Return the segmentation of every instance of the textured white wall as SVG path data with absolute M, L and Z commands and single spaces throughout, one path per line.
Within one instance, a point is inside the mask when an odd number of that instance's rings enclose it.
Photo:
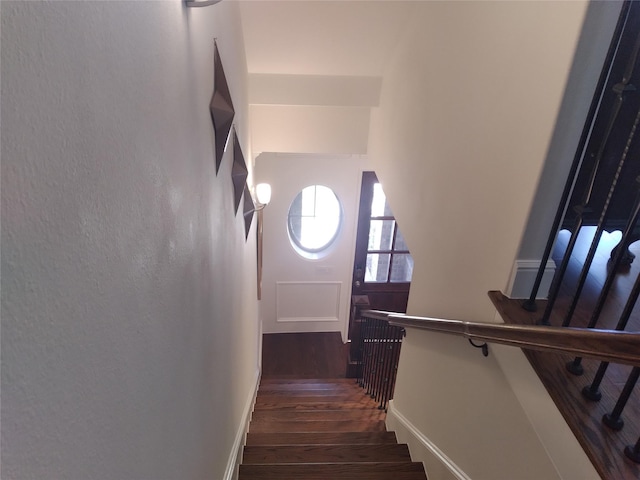
M 485 292 L 506 287 L 536 184 L 547 151 L 586 8 L 586 2 L 469 2 L 421 2 L 384 76 L 380 108 L 373 112 L 368 152 L 416 261 L 407 311 L 417 315 L 492 322 L 496 313 Z M 557 466 L 548 457 L 537 433 L 494 357 L 485 359 L 464 340 L 411 330 L 403 347 L 393 406 L 473 479 L 558 479 Z M 578 467 L 595 474 L 584 454 L 578 448 Z
M 186 10 L 181 2 L 2 2 L 2 478 L 101 479 L 219 479 L 223 476 L 243 409 L 258 370 L 258 332 L 255 281 L 255 234 L 245 243 L 242 216 L 233 213 L 229 154 L 216 177 L 213 155 L 213 134 L 208 108 L 213 86 L 213 40 L 216 36 L 238 114 L 236 121 L 242 144 L 248 146 L 245 60 L 237 4 L 229 1 L 208 9 Z

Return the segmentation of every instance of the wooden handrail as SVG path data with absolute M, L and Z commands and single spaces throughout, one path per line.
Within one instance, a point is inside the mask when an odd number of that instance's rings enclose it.
M 373 310 L 362 311 L 362 316 L 372 318 L 386 318 L 390 324 L 406 328 L 414 328 L 462 336 L 469 339 L 501 344 L 534 350 L 551 351 L 616 363 L 640 366 L 640 333 L 568 327 L 538 326 L 495 324 L 412 316 Z

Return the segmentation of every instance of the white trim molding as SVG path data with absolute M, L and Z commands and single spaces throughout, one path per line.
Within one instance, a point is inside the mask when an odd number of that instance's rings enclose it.
M 511 298 L 516 298 L 525 299 L 529 297 L 539 269 L 541 261 L 534 259 L 517 259 L 515 262 L 508 287 L 505 294 Z M 540 287 L 537 293 L 537 298 L 542 299 L 547 298 L 549 289 L 556 269 L 555 262 L 550 258 L 546 264 Z
M 429 462 L 426 457 L 429 456 L 436 459 L 449 474 L 447 477 L 456 480 L 473 480 L 459 467 L 427 437 L 421 432 L 405 417 L 396 409 L 393 399 L 389 403 L 386 422 L 387 429 L 391 431 L 395 431 L 399 442 L 405 443 L 409 444 L 411 455 L 413 461 L 422 461 L 425 466 L 427 476 L 431 475 L 429 466 Z
M 241 419 L 228 460 L 223 480 L 235 480 L 238 478 L 239 466 L 242 460 L 244 444 L 256 398 L 261 376 L 258 369 L 255 376 L 255 382 L 247 398 L 243 411 Z
M 276 286 L 276 322 L 339 322 L 340 303 L 342 286 L 343 282 L 339 281 L 277 281 Z

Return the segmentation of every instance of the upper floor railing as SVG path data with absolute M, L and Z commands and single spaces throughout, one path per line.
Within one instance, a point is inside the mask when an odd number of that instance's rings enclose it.
M 477 342 L 487 342 L 518 347 L 528 350 L 566 354 L 582 358 L 601 360 L 600 366 L 592 384 L 584 389 L 582 394 L 590 400 L 598 400 L 600 395 L 599 389 L 601 380 L 598 375 L 603 375 L 610 363 L 621 364 L 631 366 L 631 372 L 612 410 L 604 416 L 603 421 L 610 429 L 619 430 L 624 426 L 622 415 L 640 375 L 640 333 L 588 328 L 560 327 L 537 325 L 495 324 L 423 317 L 369 310 L 362 313 L 363 317 L 368 317 L 387 322 L 390 327 L 406 329 L 418 329 L 464 337 L 478 348 Z M 633 445 L 627 445 L 624 449 L 625 456 L 633 462 L 640 463 L 640 439 Z M 500 313 L 505 317 L 505 313 L 500 302 L 505 297 L 499 292 L 490 292 L 489 294 Z M 570 397 L 580 399 L 580 395 L 571 395 Z

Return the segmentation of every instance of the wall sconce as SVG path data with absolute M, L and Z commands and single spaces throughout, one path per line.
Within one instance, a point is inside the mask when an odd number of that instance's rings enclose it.
M 261 300 L 262 281 L 262 269 L 263 247 L 263 211 L 271 199 L 271 186 L 266 183 L 256 184 L 255 191 L 257 203 L 256 210 L 258 212 L 257 231 L 257 296 L 258 300 Z
M 256 210 L 260 210 L 264 208 L 270 201 L 271 197 L 271 188 L 270 184 L 265 183 L 257 184 L 255 189 L 258 206 L 257 205 Z

